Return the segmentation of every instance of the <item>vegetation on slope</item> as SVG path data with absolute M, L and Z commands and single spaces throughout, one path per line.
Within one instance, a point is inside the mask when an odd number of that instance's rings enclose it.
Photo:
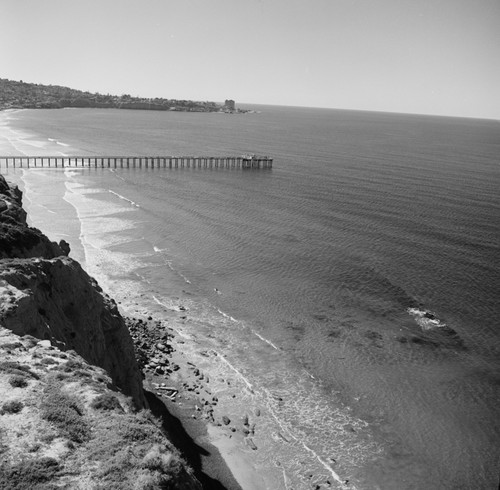
M 115 95 L 86 92 L 66 87 L 54 85 L 45 85 L 5 79 L 0 79 L 0 110 L 19 108 L 59 108 L 72 107 L 83 108 L 87 107 L 100 108 L 140 109 L 145 110 L 172 110 L 196 112 L 214 112 L 226 109 L 231 111 L 231 108 L 219 105 L 214 102 L 182 100 L 158 98 L 151 98 L 133 97 L 127 94 L 119 96 Z
M 175 449 L 165 437 L 157 420 L 146 410 L 135 412 L 131 398 L 111 389 L 111 379 L 103 369 L 88 364 L 73 351 L 61 352 L 47 341 L 41 341 L 29 336 L 20 337 L 0 326 L 0 390 L 2 401 L 0 407 L 0 488 L 12 490 L 34 488 L 117 489 L 197 489 L 201 488 Z M 10 381 L 14 376 L 24 381 L 13 386 Z

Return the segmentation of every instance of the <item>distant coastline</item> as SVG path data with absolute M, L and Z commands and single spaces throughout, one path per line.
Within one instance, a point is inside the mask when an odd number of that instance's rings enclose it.
M 226 100 L 223 105 L 209 101 L 199 101 L 157 98 L 133 97 L 127 94 L 121 96 L 108 94 L 92 93 L 55 85 L 45 85 L 5 79 L 0 79 L 0 110 L 13 109 L 48 109 L 71 108 L 104 108 L 166 111 L 199 112 L 244 113 L 251 111 L 236 108 L 234 100 Z

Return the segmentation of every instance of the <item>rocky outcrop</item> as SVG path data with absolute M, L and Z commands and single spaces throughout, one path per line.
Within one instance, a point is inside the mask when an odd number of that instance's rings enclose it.
M 109 373 L 115 385 L 132 397 L 139 408 L 146 405 L 142 387 L 142 377 L 135 359 L 133 344 L 126 326 L 113 300 L 103 293 L 97 282 L 86 273 L 77 262 L 66 256 L 69 249 L 65 243 L 58 245 L 50 240 L 38 230 L 27 226 L 26 215 L 21 205 L 22 193 L 15 187 L 10 188 L 4 178 L 0 175 L 0 259 L 0 300 L 0 324 L 18 335 L 28 334 L 36 338 L 49 340 L 63 350 L 74 350 L 88 362 L 103 368 Z
M 63 255 L 68 255 L 69 251 L 69 246 L 65 241 L 61 241 L 59 245 L 49 240 L 40 230 L 27 226 L 26 221 L 26 213 L 22 206 L 22 193 L 16 186 L 10 187 L 3 176 L 0 174 L 0 259 L 13 257 L 20 258 L 38 257 L 51 258 Z
M 145 406 L 145 402 L 142 386 L 142 377 L 136 362 L 133 344 L 126 325 L 113 300 L 103 293 L 97 282 L 86 273 L 77 262 L 68 257 L 62 256 L 54 259 L 16 259 L 0 261 L 0 323 L 18 335 L 30 335 L 39 339 L 47 339 L 62 350 L 74 350 L 88 362 L 105 369 L 110 375 L 115 385 L 131 396 L 139 407 Z
M 69 247 L 63 240 L 59 245 L 51 241 L 37 229 L 28 227 L 19 189 L 12 187 L 0 175 L 0 488 L 72 488 L 79 489 L 116 488 L 200 490 L 202 486 L 164 434 L 149 410 L 139 410 L 147 406 L 142 384 L 142 379 L 128 327 L 116 304 L 82 268 L 79 263 L 68 257 Z

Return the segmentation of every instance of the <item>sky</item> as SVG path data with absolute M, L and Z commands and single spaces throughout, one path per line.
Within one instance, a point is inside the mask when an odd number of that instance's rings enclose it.
M 251 103 L 397 112 L 500 119 L 500 0 L 0 0 L 0 78 L 37 83 L 58 85 L 107 94 L 217 101 L 234 98 L 236 104 Z

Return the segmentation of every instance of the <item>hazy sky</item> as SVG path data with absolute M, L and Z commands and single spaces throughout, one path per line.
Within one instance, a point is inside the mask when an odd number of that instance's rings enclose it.
M 71 0 L 0 0 L 0 77 L 39 83 L 64 85 L 94 92 L 186 99 L 222 101 L 230 97 L 238 102 L 359 109 L 481 117 L 500 119 L 500 0 Z

